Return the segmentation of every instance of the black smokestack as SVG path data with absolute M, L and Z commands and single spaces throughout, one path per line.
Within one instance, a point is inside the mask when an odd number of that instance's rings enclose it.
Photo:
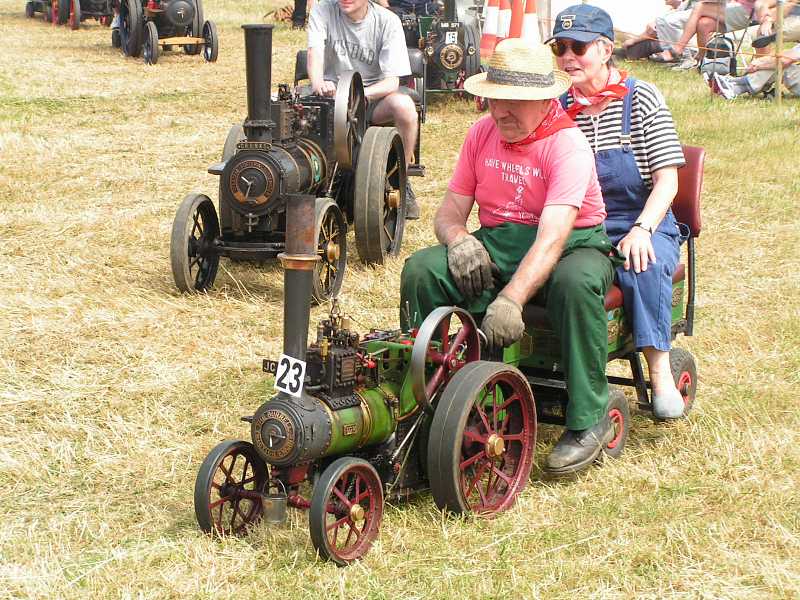
M 243 26 L 245 38 L 247 93 L 248 116 L 244 124 L 245 133 L 249 141 L 271 142 L 274 123 L 270 120 L 271 112 L 271 71 L 272 33 L 273 25 L 261 24 L 248 24 Z

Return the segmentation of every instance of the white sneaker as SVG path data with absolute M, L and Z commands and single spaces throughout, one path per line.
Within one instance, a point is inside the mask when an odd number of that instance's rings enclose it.
M 681 71 L 685 71 L 690 70 L 697 67 L 698 65 L 697 61 L 691 57 L 685 57 L 681 62 L 676 65 L 672 67 L 672 70 Z
M 727 100 L 732 100 L 738 96 L 734 88 L 731 75 L 721 75 L 717 73 L 713 73 L 713 84 L 712 89 L 713 91 Z

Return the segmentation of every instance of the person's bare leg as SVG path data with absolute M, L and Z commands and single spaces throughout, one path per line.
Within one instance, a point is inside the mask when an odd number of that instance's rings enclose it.
M 678 55 L 682 54 L 690 39 L 697 34 L 697 28 L 698 22 L 702 17 L 706 17 L 717 20 L 724 23 L 724 5 L 714 3 L 702 2 L 693 9 L 689 19 L 680 38 L 673 48 Z
M 417 114 L 414 102 L 410 97 L 403 93 L 395 92 L 385 97 L 373 112 L 372 119 L 373 123 L 386 123 L 393 122 L 403 141 L 406 161 L 407 165 L 413 163 L 417 132 Z
M 706 52 L 705 48 L 707 47 L 709 41 L 716 32 L 725 32 L 725 25 L 723 21 L 707 17 L 703 17 L 698 20 L 696 33 L 698 48 L 697 61 L 700 62 L 703 58 Z

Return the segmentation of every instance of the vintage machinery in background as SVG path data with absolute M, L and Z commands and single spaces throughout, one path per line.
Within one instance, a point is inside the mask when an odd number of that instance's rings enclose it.
M 273 524 L 285 520 L 287 506 L 308 510 L 312 543 L 320 556 L 343 566 L 365 555 L 378 534 L 385 497 L 399 498 L 429 488 L 438 507 L 457 513 L 468 512 L 491 515 L 509 508 L 527 483 L 533 461 L 538 422 L 564 425 L 568 398 L 558 343 L 542 307 L 529 304 L 523 308 L 526 330 L 521 340 L 483 360 L 481 353 L 481 335 L 471 315 L 457 307 L 436 308 L 415 331 L 372 330 L 361 337 L 334 303 L 329 317 L 317 325 L 315 342 L 308 346 L 309 307 L 314 265 L 313 196 L 296 196 L 288 205 L 286 252 L 280 256 L 284 267 L 284 350 L 278 361 L 264 361 L 264 370 L 275 374 L 278 392 L 243 420 L 249 423 L 251 441 L 229 440 L 214 447 L 200 466 L 195 483 L 194 504 L 197 521 L 204 531 L 224 535 L 242 534 L 263 518 Z M 679 191 L 673 207 L 677 219 L 688 227 L 688 265 L 680 264 L 673 277 L 673 336 L 693 334 L 695 281 L 695 239 L 702 230 L 699 203 L 704 155 L 703 149 L 684 147 L 687 164 L 679 173 Z M 634 387 L 640 408 L 652 410 L 647 380 L 628 329 L 620 289 L 614 285 L 606 296 L 609 359 L 628 361 L 632 377 L 608 375 L 609 383 Z M 622 454 L 630 428 L 629 401 L 619 388 L 612 386 L 607 413 L 615 433 L 600 456 L 615 458 Z M 673 376 L 685 403 L 685 414 L 691 410 L 697 390 L 697 369 L 691 353 L 674 347 L 669 356 Z
M 346 73 L 340 81 L 336 98 L 298 97 L 287 85 L 279 84 L 277 98 L 271 99 L 272 25 L 245 25 L 248 116 L 244 123 L 231 128 L 223 149 L 222 162 L 212 165 L 208 171 L 219 176 L 219 219 L 212 201 L 203 194 L 189 194 L 179 207 L 173 223 L 170 255 L 175 284 L 183 292 L 207 290 L 214 282 L 220 257 L 263 260 L 277 257 L 289 243 L 286 218 L 293 194 L 310 194 L 316 198 L 313 219 L 320 261 L 316 264 L 312 293 L 318 303 L 335 295 L 341 287 L 346 265 L 348 223 L 353 223 L 360 258 L 367 264 L 382 264 L 387 256 L 397 255 L 401 244 L 405 219 L 406 169 L 402 140 L 394 127 L 366 127 L 366 101 L 359 73 Z
M 78 29 L 82 21 L 91 18 L 98 20 L 103 26 L 109 26 L 113 18 L 113 0 L 27 0 L 25 10 L 26 16 L 32 18 L 36 12 L 42 13 L 44 20 L 58 24 L 69 24 L 71 29 Z
M 118 34 L 115 29 L 112 33 L 112 46 L 121 48 L 124 55 L 135 57 L 142 55 L 146 64 L 154 64 L 158 61 L 160 48 L 170 49 L 174 46 L 181 46 L 186 54 L 195 55 L 201 53 L 207 62 L 215 62 L 218 54 L 218 38 L 215 23 L 204 20 L 202 0 L 119 0 L 119 10 L 120 24 Z
M 420 15 L 413 13 L 399 13 L 406 36 L 407 45 L 411 48 L 418 48 L 422 51 L 425 62 L 425 72 L 423 76 L 414 78 L 412 82 L 413 88 L 422 93 L 453 92 L 462 90 L 464 79 L 480 72 L 480 27 L 477 17 L 469 10 L 457 4 L 456 0 L 444 0 L 443 9 L 436 15 Z

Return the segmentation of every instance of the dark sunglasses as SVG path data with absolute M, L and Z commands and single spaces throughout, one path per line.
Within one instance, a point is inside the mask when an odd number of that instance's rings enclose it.
M 582 56 L 586 53 L 588 49 L 596 40 L 585 42 L 574 40 L 569 40 L 557 39 L 551 46 L 551 50 L 555 56 L 560 57 L 564 55 L 569 48 L 577 56 Z

